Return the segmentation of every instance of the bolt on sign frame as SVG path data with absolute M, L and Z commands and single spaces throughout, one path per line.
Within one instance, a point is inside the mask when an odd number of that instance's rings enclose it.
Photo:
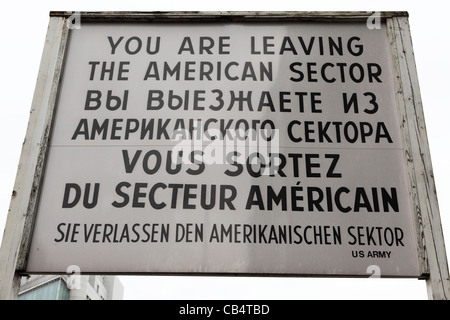
M 0 253 L 0 298 L 16 298 L 21 275 L 32 273 L 68 273 L 74 265 L 85 274 L 147 274 L 369 277 L 404 277 L 426 279 L 431 299 L 449 299 L 450 280 L 407 13 L 396 12 L 51 12 L 48 31 Z M 235 144 L 241 129 L 260 136 L 256 144 L 250 145 L 247 134 L 243 148 L 257 148 L 242 162 L 237 161 L 236 144 L 229 162 L 219 163 L 217 153 L 206 154 L 231 135 Z M 165 160 L 187 147 L 192 157 L 175 163 Z M 200 141 L 186 137 L 200 126 L 203 136 Z M 181 134 L 182 141 L 168 138 L 167 127 Z M 267 127 L 275 133 L 272 140 L 261 134 Z M 154 138 L 145 140 L 155 126 Z

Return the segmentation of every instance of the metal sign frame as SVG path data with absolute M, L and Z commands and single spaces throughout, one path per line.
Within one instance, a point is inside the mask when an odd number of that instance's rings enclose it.
M 25 270 L 43 177 L 47 158 L 49 139 L 53 123 L 59 86 L 62 75 L 66 46 L 70 32 L 71 20 L 75 18 L 85 22 L 174 22 L 294 22 L 311 21 L 318 22 L 363 21 L 368 23 L 372 19 L 381 19 L 386 22 L 391 47 L 397 108 L 405 151 L 404 155 L 408 178 L 411 208 L 415 209 L 414 216 L 417 238 L 418 257 L 422 276 L 427 282 L 430 299 L 448 299 L 450 294 L 450 279 L 438 204 L 426 131 L 407 13 L 403 12 L 303 12 L 105 12 L 80 12 L 75 15 L 71 12 L 51 12 L 45 47 L 43 52 L 25 140 L 23 146 L 0 253 L 0 299 L 17 298 L 21 275 Z

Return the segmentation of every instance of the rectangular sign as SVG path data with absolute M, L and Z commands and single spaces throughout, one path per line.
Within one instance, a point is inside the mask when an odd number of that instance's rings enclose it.
M 32 273 L 59 273 L 76 264 L 85 273 L 181 273 L 366 276 L 375 273 L 382 276 L 420 277 L 416 234 L 410 201 L 400 120 L 397 112 L 389 38 L 385 22 L 373 29 L 360 22 L 244 23 L 228 23 L 81 23 L 79 28 L 70 30 L 47 161 L 26 271 Z

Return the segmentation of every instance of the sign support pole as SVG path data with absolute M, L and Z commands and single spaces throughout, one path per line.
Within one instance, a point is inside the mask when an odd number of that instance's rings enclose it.
M 448 300 L 450 296 L 450 277 L 437 197 L 425 124 L 424 115 L 414 57 L 408 17 L 393 17 L 387 21 L 391 44 L 393 60 L 393 66 L 397 76 L 394 80 L 400 123 L 404 133 L 405 157 L 408 168 L 408 177 L 410 181 L 410 190 L 416 223 L 419 250 L 419 257 L 423 273 L 428 275 L 427 284 L 429 299 L 440 300 Z
M 49 45 L 45 45 L 41 60 L 40 68 L 30 113 L 30 117 L 27 131 L 23 145 L 13 192 L 0 251 L 0 300 L 17 299 L 20 283 L 20 271 L 25 269 L 27 255 L 37 207 L 41 182 L 46 161 L 47 149 L 60 77 L 68 31 L 65 18 L 51 17 L 49 23 L 46 40 Z

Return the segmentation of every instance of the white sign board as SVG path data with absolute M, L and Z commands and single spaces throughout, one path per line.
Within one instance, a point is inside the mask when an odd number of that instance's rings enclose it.
M 390 47 L 385 23 L 378 29 L 369 29 L 365 23 L 226 23 L 146 24 L 82 23 L 80 29 L 70 30 L 45 173 L 26 271 L 33 273 L 59 273 L 76 264 L 85 273 L 174 273 L 368 276 L 374 270 L 381 276 L 419 277 L 420 273 L 416 235 L 411 208 L 399 118 L 397 114 Z

